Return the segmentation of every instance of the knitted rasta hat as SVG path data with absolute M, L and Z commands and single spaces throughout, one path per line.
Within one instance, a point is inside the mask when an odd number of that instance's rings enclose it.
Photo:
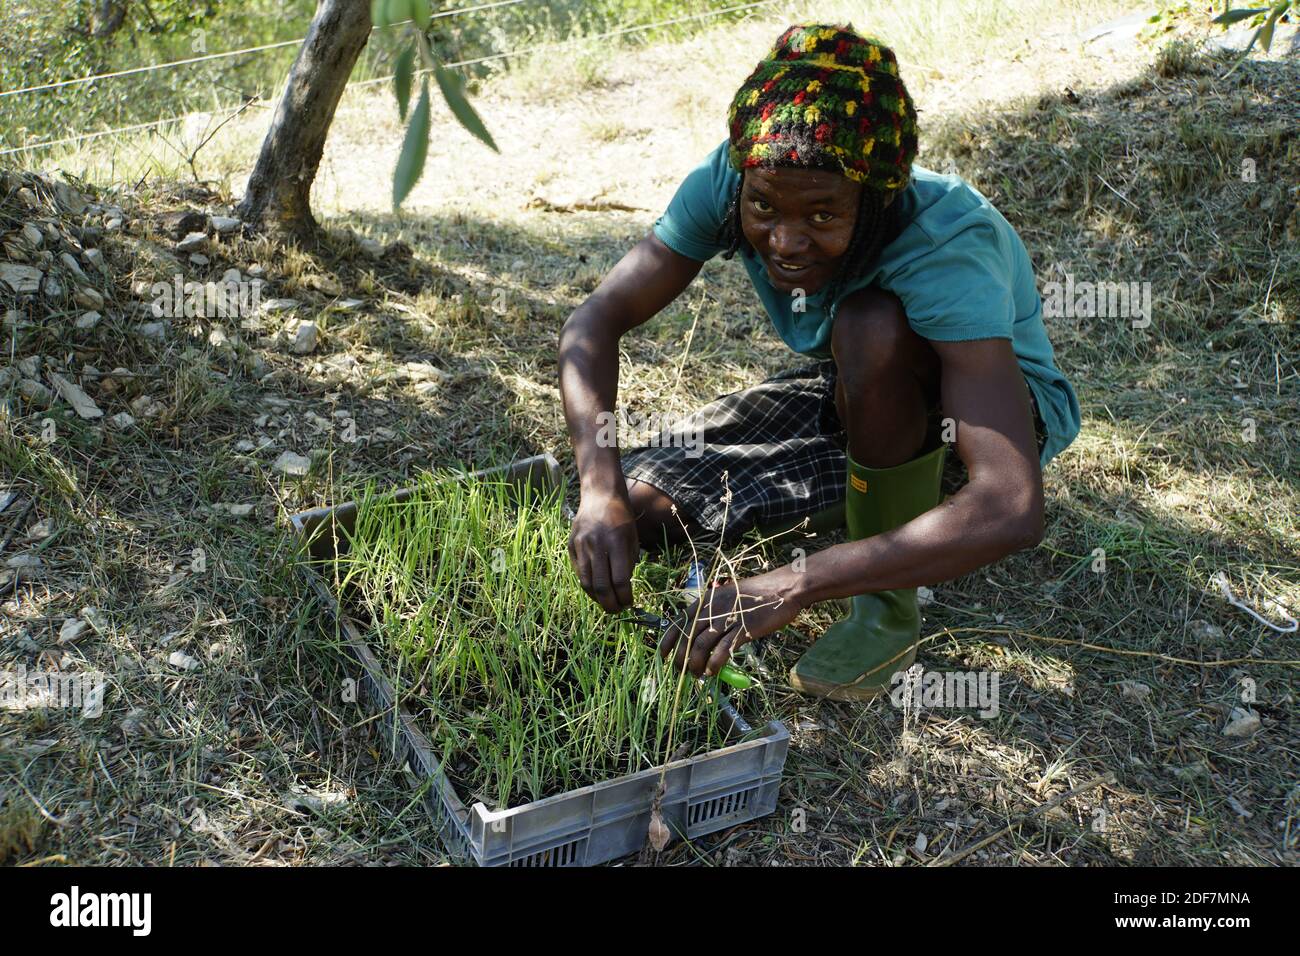
M 789 27 L 736 93 L 727 114 L 730 134 L 729 161 L 738 172 L 751 167 L 796 166 L 831 169 L 886 194 L 906 186 L 917 149 L 916 111 L 899 73 L 895 53 L 878 40 L 855 33 L 851 25 L 802 24 Z

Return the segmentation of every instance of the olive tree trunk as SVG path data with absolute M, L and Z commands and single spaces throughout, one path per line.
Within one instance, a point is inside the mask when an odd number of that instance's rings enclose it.
M 371 26 L 369 0 L 320 0 L 309 31 L 290 70 L 284 91 L 236 214 L 255 230 L 310 238 L 318 227 L 310 209 L 309 198 L 330 126 L 353 67 L 369 37 Z

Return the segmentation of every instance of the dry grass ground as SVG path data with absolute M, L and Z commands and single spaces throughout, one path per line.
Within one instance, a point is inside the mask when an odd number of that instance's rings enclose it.
M 477 102 L 505 149 L 492 157 L 449 122 L 442 126 L 425 177 L 400 216 L 387 211 L 388 185 L 399 136 L 391 94 L 349 95 L 332 135 L 316 200 L 329 228 L 319 250 L 283 250 L 258 242 L 221 242 L 196 278 L 262 264 L 270 296 L 296 298 L 322 328 L 313 356 L 285 354 L 267 329 L 224 329 L 234 344 L 213 344 L 211 321 L 176 321 L 164 343 L 132 336 L 132 282 L 170 275 L 169 246 L 149 221 L 155 210 L 227 203 L 258 137 L 256 120 L 232 130 L 201 168 L 216 187 L 143 186 L 110 196 L 128 212 L 126 234 L 103 244 L 114 280 L 104 321 L 92 337 L 55 320 L 5 334 L 15 358 L 38 354 L 74 373 L 110 416 L 146 393 L 162 408 L 125 433 L 56 413 L 58 441 L 39 440 L 44 411 L 19 403 L 0 423 L 0 467 L 33 510 L 0 512 L 1 557 L 38 551 L 44 565 L 4 599 L 0 669 L 22 663 L 109 674 L 103 716 L 89 721 L 55 709 L 0 714 L 0 860 L 154 864 L 431 863 L 443 858 L 367 709 L 342 699 L 343 680 L 356 674 L 291 565 L 283 515 L 346 496 L 368 477 L 399 482 L 429 462 L 486 464 L 550 449 L 572 470 L 556 389 L 555 338 L 565 316 L 653 221 L 682 176 L 722 137 L 725 100 L 789 17 L 784 11 L 668 46 L 581 48 L 570 61 L 527 63 L 484 84 Z M 1156 38 L 1081 40 L 1087 27 L 1125 12 L 1121 4 L 980 4 L 976 21 L 953 15 L 967 5 L 818 4 L 798 15 L 846 15 L 894 44 L 922 112 L 922 166 L 959 171 L 1018 227 L 1044 282 L 1068 272 L 1078 281 L 1151 282 L 1152 324 L 1113 317 L 1051 319 L 1049 332 L 1084 405 L 1084 433 L 1047 471 L 1049 535 L 1039 548 L 933 590 L 921 658 L 928 670 L 999 672 L 999 712 L 817 704 L 783 691 L 780 676 L 837 609 L 806 611 L 790 639 L 761 641 L 747 665 L 771 676 L 769 701 L 790 725 L 794 741 L 777 815 L 662 854 L 663 863 L 934 863 L 1010 826 L 1006 835 L 960 861 L 1006 864 L 1296 864 L 1300 847 L 1300 767 L 1295 702 L 1300 639 L 1268 630 L 1223 601 L 1209 579 L 1221 570 L 1246 603 L 1300 611 L 1300 492 L 1296 479 L 1297 158 L 1297 60 L 1254 59 L 1224 80 L 1227 65 Z M 624 342 L 620 398 L 628 408 L 675 414 L 797 362 L 771 331 L 738 266 L 714 261 L 679 301 Z M 84 606 L 104 609 L 106 627 L 59 646 L 60 623 Z M 312 455 L 310 475 L 286 480 L 268 466 L 283 449 Z M 1261 727 L 1244 737 L 1222 733 L 1235 707 L 1252 711 Z M 155 144 L 141 142 L 115 155 L 113 169 L 136 171 Z M 366 256 L 348 230 L 393 244 L 379 260 Z M 68 167 L 107 175 L 104 153 Z M 358 442 L 343 441 L 343 417 L 355 420 Z M 178 650 L 199 664 L 188 671 L 169 662 Z M 1242 159 L 1255 161 L 1255 181 L 1242 181 Z M 1106 773 L 1109 781 L 1051 803 Z M 6 206 L 0 233 L 20 217 Z

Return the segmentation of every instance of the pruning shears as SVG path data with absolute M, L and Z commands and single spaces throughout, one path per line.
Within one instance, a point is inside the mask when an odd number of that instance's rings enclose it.
M 623 620 L 648 628 L 647 640 L 657 647 L 665 632 L 671 625 L 669 620 L 638 608 L 631 608 L 631 617 Z M 736 689 L 743 690 L 750 688 L 754 682 L 748 675 L 728 663 L 723 665 L 716 675 L 718 680 Z

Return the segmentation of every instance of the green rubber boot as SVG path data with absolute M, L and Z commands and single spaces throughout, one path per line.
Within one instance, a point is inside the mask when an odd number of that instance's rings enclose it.
M 889 688 L 893 674 L 913 664 L 921 626 L 915 589 L 900 589 L 853 596 L 849 616 L 831 625 L 789 672 L 791 685 L 801 693 L 838 700 L 866 700 Z M 935 450 L 909 462 L 889 469 L 870 469 L 849 458 L 845 511 L 848 540 L 859 540 L 896 528 L 938 505 L 946 444 Z

